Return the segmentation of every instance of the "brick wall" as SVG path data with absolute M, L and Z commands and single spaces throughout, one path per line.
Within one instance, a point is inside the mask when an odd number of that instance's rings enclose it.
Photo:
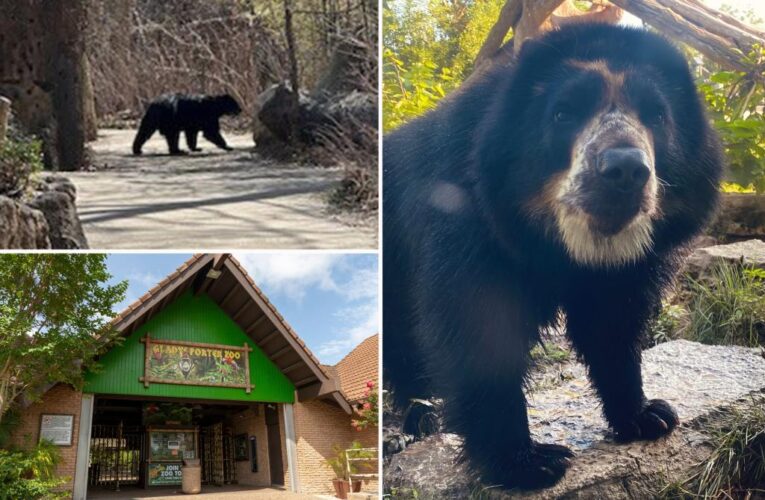
M 59 384 L 54 387 L 44 395 L 43 399 L 33 404 L 23 411 L 19 426 L 12 432 L 10 444 L 26 448 L 38 442 L 39 438 L 41 418 L 41 414 L 74 414 L 74 418 L 72 442 L 72 446 L 58 446 L 62 459 L 56 470 L 56 474 L 61 477 L 67 477 L 69 480 L 61 489 L 71 492 L 73 487 L 73 480 L 75 471 L 82 393 L 67 385 Z
M 270 481 L 268 451 L 267 446 L 268 445 L 264 413 L 262 405 L 258 405 L 255 409 L 249 409 L 242 412 L 231 417 L 230 421 L 232 426 L 234 435 L 245 433 L 248 435 L 248 454 L 250 449 L 249 436 L 256 436 L 258 473 L 253 473 L 251 470 L 250 461 L 244 461 L 236 462 L 237 474 L 237 478 L 240 484 L 258 486 L 270 486 Z
M 377 428 L 358 432 L 353 430 L 350 424 L 351 417 L 338 407 L 318 400 L 294 404 L 295 424 L 297 444 L 298 475 L 301 493 L 334 493 L 332 482 L 334 475 L 331 468 L 324 462 L 328 459 L 334 457 L 333 445 L 338 444 L 347 449 L 353 440 L 360 440 L 365 447 L 377 447 Z M 363 491 L 378 492 L 377 481 L 368 481 L 363 487 Z

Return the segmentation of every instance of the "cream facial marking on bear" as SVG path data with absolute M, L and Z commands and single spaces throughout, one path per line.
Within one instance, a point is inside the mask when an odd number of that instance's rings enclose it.
M 571 162 L 565 176 L 555 178 L 553 210 L 556 224 L 562 241 L 571 258 L 580 263 L 596 267 L 601 266 L 609 267 L 623 265 L 636 260 L 643 256 L 652 244 L 653 219 L 658 216 L 658 183 L 655 171 L 653 142 L 651 133 L 640 121 L 633 110 L 629 110 L 621 94 L 625 76 L 612 73 L 602 61 L 568 61 L 570 65 L 590 71 L 596 71 L 604 76 L 608 89 L 603 97 L 600 109 L 577 136 L 572 147 Z M 596 167 L 598 155 L 607 148 L 626 145 L 638 148 L 645 152 L 651 172 L 644 192 L 645 196 L 640 212 L 617 234 L 606 236 L 591 229 L 590 220 L 592 216 L 579 207 L 587 172 Z

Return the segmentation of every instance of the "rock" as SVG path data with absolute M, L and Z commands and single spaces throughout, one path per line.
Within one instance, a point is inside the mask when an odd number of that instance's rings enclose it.
M 297 138 L 303 143 L 310 144 L 320 142 L 328 131 L 336 127 L 358 133 L 362 125 L 377 129 L 377 101 L 374 95 L 357 91 L 353 91 L 345 95 L 330 96 L 323 100 L 301 92 L 299 98 L 299 114 L 297 118 L 298 132 Z M 292 133 L 289 120 L 292 95 L 292 89 L 286 84 L 276 84 L 260 94 L 256 100 L 255 113 L 257 120 L 254 126 L 254 140 L 262 139 L 264 133 L 263 128 L 267 129 L 271 135 L 283 141 L 288 141 Z
M 690 255 L 686 261 L 685 266 L 687 273 L 694 277 L 707 275 L 710 269 L 716 264 L 720 262 L 726 262 L 732 264 L 742 263 L 756 268 L 765 269 L 765 242 L 759 240 L 753 239 L 730 244 L 709 246 L 709 247 L 698 248 Z
M 754 238 L 765 238 L 765 195 L 734 193 L 726 193 L 721 196 L 720 207 L 716 216 L 709 229 L 710 234 L 722 236 L 728 240 L 736 240 Z
M 41 193 L 30 202 L 30 206 L 41 211 L 46 219 L 49 229 L 49 236 L 52 248 L 61 249 L 88 249 L 88 244 L 76 210 L 76 189 L 73 183 L 64 177 L 52 175 L 45 178 L 38 188 Z
M 651 498 L 665 481 L 679 479 L 711 453 L 709 430 L 732 408 L 765 403 L 765 361 L 760 350 L 729 346 L 710 346 L 677 339 L 645 351 L 642 369 L 646 395 L 650 398 L 662 398 L 674 405 L 681 419 L 681 426 L 668 438 L 654 442 L 618 444 L 613 441 L 601 414 L 599 401 L 589 383 L 583 366 L 576 364 L 575 377 L 552 389 L 532 394 L 529 398 L 529 417 L 532 434 L 537 440 L 569 445 L 577 454 L 563 481 L 551 488 L 532 492 L 516 492 L 483 486 L 473 481 L 458 460 L 460 437 L 450 434 L 434 435 L 412 445 L 403 452 L 392 456 L 383 471 L 386 491 L 395 489 L 403 495 L 414 489 L 421 498 L 445 497 L 462 498 L 477 496 L 499 498 Z
M 46 249 L 51 247 L 48 226 L 44 215 L 40 212 L 5 196 L 0 196 L 0 249 Z

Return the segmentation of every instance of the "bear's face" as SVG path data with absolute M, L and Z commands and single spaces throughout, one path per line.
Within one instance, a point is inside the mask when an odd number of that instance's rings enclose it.
M 541 95 L 549 89 L 545 105 L 546 138 L 552 151 L 566 152 L 556 159 L 557 172 L 544 183 L 541 209 L 554 219 L 556 228 L 563 243 L 572 257 L 582 263 L 616 263 L 638 259 L 651 245 L 654 219 L 659 215 L 660 179 L 656 171 L 657 150 L 654 138 L 671 136 L 666 129 L 672 124 L 671 113 L 659 89 L 633 70 L 612 70 L 604 60 L 589 61 L 573 59 L 563 62 L 562 78 L 538 84 L 535 91 Z
M 218 110 L 221 115 L 237 115 L 241 113 L 241 108 L 235 99 L 226 93 L 225 95 L 217 96 L 215 98 L 215 104 Z
M 597 30 L 590 38 L 580 36 L 562 47 L 532 42 L 530 48 L 524 46 L 516 66 L 504 86 L 495 87 L 500 95 L 480 126 L 474 159 L 477 163 L 477 184 L 495 226 L 502 228 L 504 215 L 518 213 L 561 245 L 573 261 L 592 267 L 613 267 L 637 261 L 652 249 L 657 225 L 687 208 L 687 197 L 699 194 L 668 187 L 674 184 L 693 185 L 715 177 L 704 165 L 694 165 L 689 161 L 707 133 L 704 119 L 686 63 L 680 54 L 666 42 L 650 34 L 641 45 L 640 35 L 628 34 L 635 39 L 607 41 L 597 37 Z M 505 239 L 512 240 L 513 217 L 506 217 Z

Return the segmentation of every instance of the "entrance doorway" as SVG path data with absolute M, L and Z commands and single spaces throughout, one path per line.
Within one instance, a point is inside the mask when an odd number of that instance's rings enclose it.
M 275 404 L 267 404 L 265 407 L 265 418 L 267 429 L 268 452 L 270 467 L 270 475 L 271 483 L 277 485 L 284 485 L 284 472 L 282 460 L 281 445 L 281 440 L 279 427 L 278 408 Z
M 180 471 L 184 459 L 199 459 L 202 467 L 202 484 L 219 486 L 240 484 L 237 477 L 237 462 L 248 459 L 237 456 L 234 429 L 238 422 L 242 422 L 244 409 L 252 408 L 257 415 L 257 408 L 247 404 L 212 403 L 204 402 L 146 401 L 96 396 L 91 434 L 87 484 L 91 491 L 120 491 L 127 488 L 150 488 L 180 484 Z M 268 440 L 268 451 L 271 462 L 271 476 L 275 484 L 283 485 L 284 481 L 277 405 L 267 405 L 273 407 L 272 412 L 267 408 L 259 426 L 266 420 Z M 247 441 L 240 436 L 244 448 L 247 452 Z

